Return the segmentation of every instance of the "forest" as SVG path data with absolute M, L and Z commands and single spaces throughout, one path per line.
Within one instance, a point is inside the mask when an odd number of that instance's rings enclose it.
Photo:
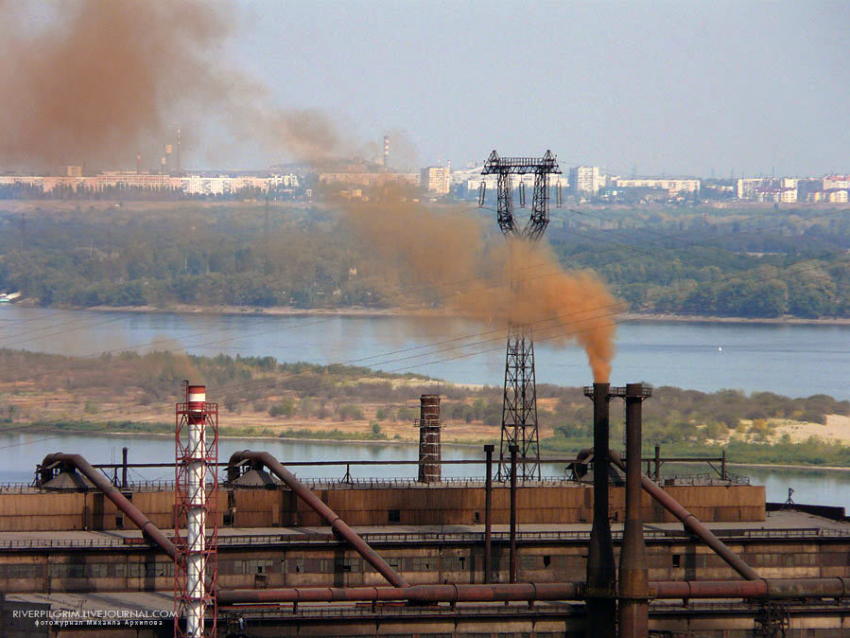
M 275 202 L 271 205 L 234 203 L 207 205 L 190 202 L 138 203 L 111 205 L 64 202 L 59 211 L 36 208 L 25 213 L 0 211 L 0 292 L 20 291 L 31 304 L 68 307 L 117 306 L 232 306 L 248 308 L 292 307 L 302 309 L 387 308 L 441 305 L 439 291 L 424 299 L 411 295 L 412 286 L 352 234 L 345 216 L 328 206 Z M 653 210 L 613 208 L 555 211 L 547 236 L 564 268 L 596 271 L 633 312 L 748 318 L 850 318 L 850 210 L 760 209 L 746 210 L 678 208 Z M 493 211 L 465 208 L 457 214 L 477 216 L 487 222 Z M 494 223 L 491 241 L 500 240 Z

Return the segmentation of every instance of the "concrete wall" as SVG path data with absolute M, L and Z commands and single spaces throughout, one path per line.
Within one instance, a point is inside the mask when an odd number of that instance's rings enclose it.
M 485 494 L 481 487 L 435 487 L 361 488 L 316 490 L 318 496 L 351 526 L 389 526 L 396 516 L 400 525 L 471 525 L 483 523 Z M 133 527 L 131 521 L 123 521 L 116 507 L 100 493 L 42 493 L 0 494 L 0 531 L 110 530 Z M 289 490 L 223 490 L 219 492 L 219 525 L 223 524 L 227 513 L 228 523 L 236 527 L 321 526 L 325 524 L 306 504 L 299 502 Z M 763 521 L 765 516 L 765 492 L 762 486 L 668 486 L 665 490 L 701 520 L 707 522 Z M 593 494 L 591 487 L 570 483 L 559 485 L 529 486 L 518 490 L 518 523 L 523 524 L 587 523 L 592 521 Z M 174 495 L 170 490 L 130 493 L 131 501 L 161 529 L 173 529 Z M 509 519 L 509 488 L 495 486 L 493 494 L 493 524 L 507 524 Z M 651 522 L 675 521 L 645 493 L 642 500 L 644 521 Z M 623 486 L 610 489 L 611 516 L 623 521 L 625 494 Z

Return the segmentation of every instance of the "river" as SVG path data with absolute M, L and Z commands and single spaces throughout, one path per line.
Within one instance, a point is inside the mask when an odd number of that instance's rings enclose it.
M 123 446 L 129 447 L 129 463 L 170 462 L 174 456 L 174 442 L 168 437 L 141 437 L 33 434 L 0 435 L 0 450 L 14 450 L 14 454 L 4 453 L 4 462 L 0 470 L 0 482 L 32 482 L 37 465 L 48 452 L 82 453 L 91 463 L 121 463 Z M 321 460 L 325 461 L 342 460 L 396 461 L 417 459 L 417 448 L 413 445 L 322 442 L 283 440 L 224 438 L 220 442 L 219 459 L 226 460 L 234 451 L 248 449 L 268 451 L 285 464 L 292 461 Z M 733 466 L 730 471 L 750 477 L 753 484 L 765 485 L 768 502 L 785 502 L 789 487 L 795 490 L 793 499 L 798 503 L 844 506 L 850 511 L 850 471 L 820 470 Z M 372 465 L 350 467 L 353 478 L 415 478 L 417 470 L 416 465 Z M 345 466 L 302 466 L 292 468 L 301 478 L 342 478 L 346 470 Z M 483 459 L 483 449 L 470 446 L 447 446 L 442 453 L 445 460 Z M 129 480 L 174 480 L 173 471 L 161 468 L 131 469 Z M 483 477 L 483 465 L 453 465 L 443 466 L 443 475 L 447 477 Z M 667 476 L 710 472 L 708 465 L 663 465 L 662 474 Z M 565 476 L 564 464 L 543 463 L 543 476 Z
M 83 356 L 126 350 L 183 349 L 193 354 L 271 356 L 286 362 L 347 363 L 400 372 L 416 372 L 461 383 L 501 384 L 504 374 L 504 335 L 490 328 L 458 319 L 414 319 L 406 317 L 276 317 L 248 314 L 235 316 L 91 312 L 5 306 L 0 307 L 0 347 Z M 619 325 L 612 383 L 619 385 L 636 381 L 707 391 L 729 388 L 751 391 L 769 391 L 794 397 L 823 393 L 842 399 L 850 398 L 847 373 L 850 368 L 850 326 L 653 322 L 633 321 Z M 131 447 L 131 462 L 165 461 L 173 458 L 173 443 L 167 439 L 18 434 L 0 436 L 0 451 L 5 450 L 0 481 L 31 481 L 35 466 L 49 451 L 81 451 L 95 463 L 119 462 L 122 446 Z M 796 502 L 850 506 L 850 472 L 749 467 L 741 471 L 767 487 L 769 501 L 784 501 L 791 486 Z M 415 449 L 401 445 L 320 443 L 226 439 L 222 442 L 221 459 L 238 449 L 263 447 L 283 460 L 344 459 L 385 460 L 415 459 Z M 584 354 L 578 348 L 556 349 L 544 340 L 536 342 L 536 381 L 575 386 L 591 381 Z M 404 465 L 368 468 L 376 476 L 414 476 L 415 469 Z M 482 453 L 476 449 L 445 447 L 445 459 L 469 458 Z M 300 468 L 301 476 L 341 476 L 342 468 Z M 481 468 L 452 466 L 446 475 L 475 475 Z M 563 474 L 563 468 L 546 465 L 544 474 Z M 143 478 L 162 478 L 148 473 Z
M 116 313 L 2 306 L 0 310 L 0 346 L 79 356 L 95 356 L 105 351 L 164 349 L 184 349 L 192 354 L 271 356 L 285 362 L 346 363 L 391 371 L 420 373 L 455 382 L 500 385 L 504 377 L 504 333 L 494 328 L 457 319 L 437 318 L 330 316 L 277 317 L 258 315 L 187 315 L 168 313 Z M 747 391 L 769 391 L 797 398 L 821 393 L 850 400 L 847 372 L 850 368 L 850 325 L 797 325 L 629 321 L 618 326 L 612 384 L 642 381 L 657 386 L 669 385 L 704 391 L 732 388 Z M 557 349 L 543 338 L 535 344 L 537 382 L 571 386 L 585 385 L 592 381 L 584 353 L 576 347 Z

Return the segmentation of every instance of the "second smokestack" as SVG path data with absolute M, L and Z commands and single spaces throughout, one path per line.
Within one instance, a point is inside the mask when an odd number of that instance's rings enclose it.
M 440 432 L 441 428 L 440 417 L 440 395 L 421 395 L 420 402 L 420 415 L 418 426 L 420 430 L 419 453 L 419 469 L 418 482 L 427 483 L 441 482 L 441 445 Z

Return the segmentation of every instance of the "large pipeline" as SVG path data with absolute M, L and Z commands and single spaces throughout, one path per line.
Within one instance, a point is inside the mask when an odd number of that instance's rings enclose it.
M 61 463 L 75 468 L 82 474 L 114 503 L 116 507 L 130 518 L 148 539 L 157 545 L 173 559 L 175 559 L 177 552 L 174 544 L 101 473 L 92 466 L 80 455 L 76 454 L 54 453 L 46 456 L 42 462 L 42 468 L 46 468 L 57 463 Z
M 341 602 L 409 601 L 418 603 L 457 602 L 478 602 L 579 600 L 583 598 L 584 582 L 565 583 L 470 584 L 448 584 L 414 585 L 403 588 L 377 587 L 326 588 L 322 587 L 291 588 L 274 590 L 242 590 L 220 591 L 218 597 L 219 605 L 234 605 L 256 603 Z
M 716 553 L 743 578 L 749 581 L 755 581 L 761 579 L 756 571 L 739 557 L 691 513 L 645 475 L 641 475 L 641 486 L 647 492 L 678 520 Z M 611 461 L 622 470 L 626 472 L 626 467 L 617 451 L 611 449 L 610 454 Z
M 242 590 L 220 591 L 217 598 L 220 605 L 237 605 L 263 603 L 408 601 L 421 603 L 454 602 L 535 601 L 577 601 L 586 599 L 585 585 L 581 582 L 560 583 L 529 583 L 478 585 L 468 584 L 449 584 L 415 585 L 404 588 L 378 587 L 355 587 L 347 588 L 313 587 L 259 590 Z M 802 579 L 763 579 L 755 581 L 665 581 L 650 583 L 650 591 L 655 599 L 775 599 L 820 598 L 841 599 L 850 597 L 850 578 L 835 577 Z
M 333 530 L 341 536 L 394 587 L 408 587 L 409 583 L 399 574 L 331 509 L 315 495 L 278 461 L 270 454 L 266 452 L 245 451 L 235 452 L 230 459 L 230 467 L 234 466 L 243 461 L 251 461 L 260 462 L 283 481 L 285 485 L 329 524 Z

